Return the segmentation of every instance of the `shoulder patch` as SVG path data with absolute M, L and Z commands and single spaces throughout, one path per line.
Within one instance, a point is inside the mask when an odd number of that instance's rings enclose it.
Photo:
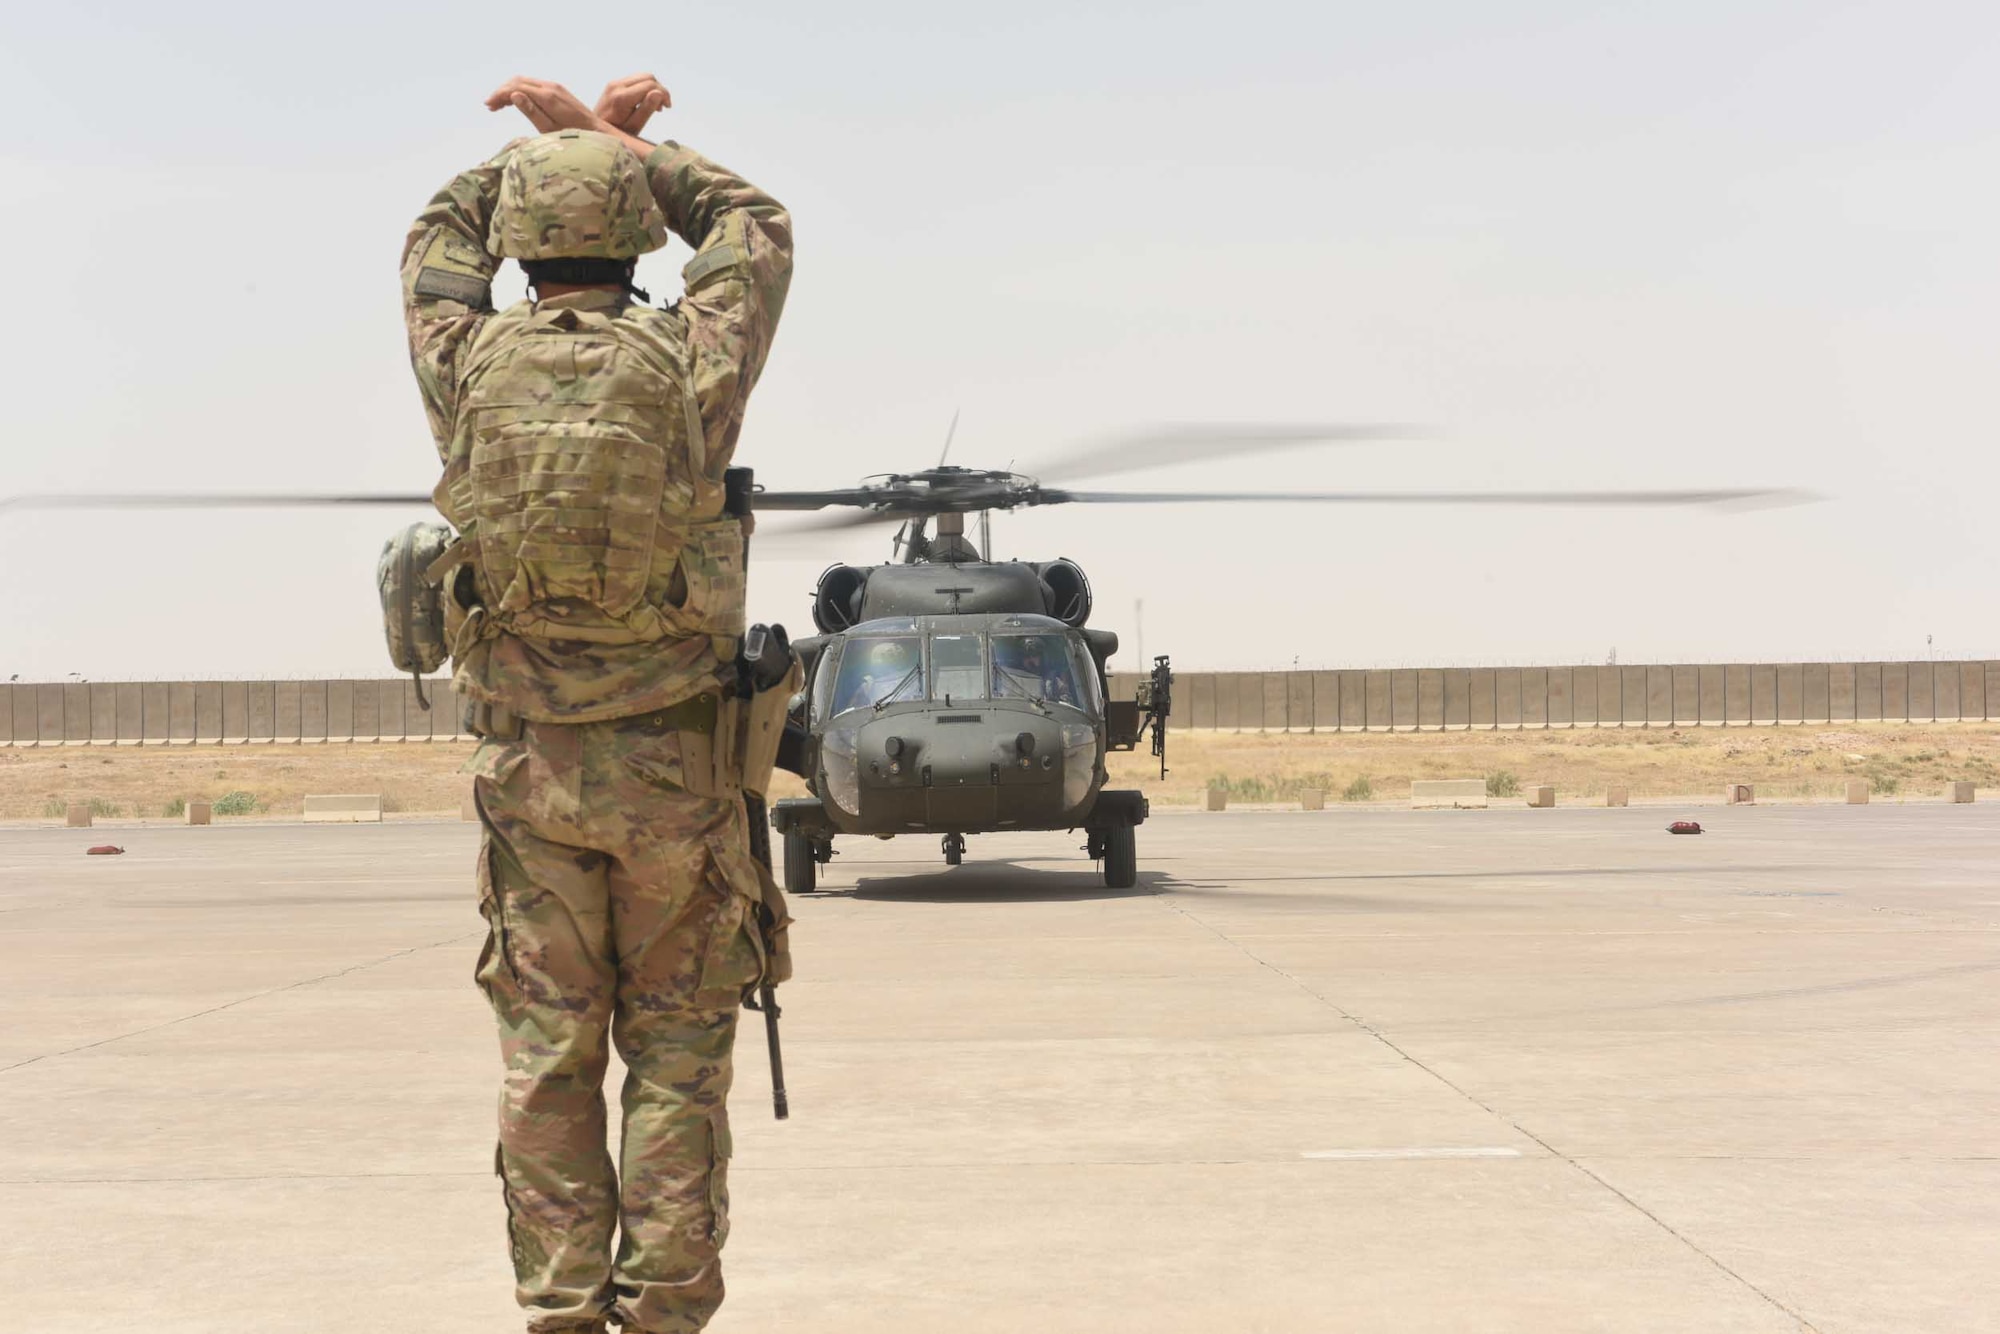
M 488 282 L 477 277 L 431 266 L 421 268 L 412 287 L 413 294 L 419 297 L 442 298 L 458 301 L 472 307 L 482 308 L 488 303 L 490 290 Z
M 686 265 L 683 271 L 683 281 L 690 289 L 711 274 L 724 269 L 736 266 L 741 258 L 733 246 L 724 244 L 698 255 Z

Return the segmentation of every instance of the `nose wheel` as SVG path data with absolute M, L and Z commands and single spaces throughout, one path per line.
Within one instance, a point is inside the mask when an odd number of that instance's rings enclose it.
M 949 866 L 957 866 L 961 864 L 966 846 L 965 838 L 962 834 L 953 833 L 943 836 L 942 849 L 945 863 Z

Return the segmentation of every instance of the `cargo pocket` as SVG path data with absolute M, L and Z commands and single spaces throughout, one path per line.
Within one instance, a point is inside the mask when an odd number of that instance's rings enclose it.
M 719 900 L 704 956 L 697 1005 L 703 1009 L 736 1009 L 746 992 L 764 979 L 766 966 L 764 944 L 755 913 L 762 891 L 747 852 L 732 846 L 726 839 L 709 839 L 710 869 L 705 885 Z
M 733 1152 L 733 1142 L 725 1108 L 717 1107 L 710 1116 L 710 1146 L 708 1188 L 708 1200 L 710 1211 L 710 1239 L 718 1250 L 725 1244 L 729 1233 L 729 1197 L 727 1179 L 728 1164 Z
M 489 833 L 482 844 L 476 870 L 480 912 L 488 927 L 488 933 L 475 968 L 475 981 L 491 1002 L 498 1003 L 500 990 L 511 992 L 519 986 L 510 952 L 504 892 L 495 864 L 502 858 L 510 856 Z

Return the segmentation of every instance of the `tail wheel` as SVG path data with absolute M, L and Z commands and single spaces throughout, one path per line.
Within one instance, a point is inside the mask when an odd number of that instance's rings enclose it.
M 784 887 L 788 892 L 801 894 L 815 892 L 817 866 L 814 847 L 809 836 L 802 831 L 787 831 L 784 835 L 783 850 Z
M 1103 874 L 1106 885 L 1111 888 L 1130 888 L 1136 884 L 1136 842 L 1134 826 L 1123 825 L 1104 830 Z
M 949 866 L 961 865 L 966 845 L 963 835 L 952 833 L 944 836 L 942 849 L 945 863 Z

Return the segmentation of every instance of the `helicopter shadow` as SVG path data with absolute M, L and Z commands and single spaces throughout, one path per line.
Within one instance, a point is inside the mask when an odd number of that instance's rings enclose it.
M 1107 887 L 1096 869 L 1065 871 L 1026 866 L 1002 860 L 981 862 L 927 873 L 860 876 L 851 888 L 821 890 L 812 897 L 884 902 L 953 904 L 974 903 L 1060 903 L 1151 897 L 1173 890 L 1177 883 L 1166 872 L 1141 870 L 1132 888 Z

